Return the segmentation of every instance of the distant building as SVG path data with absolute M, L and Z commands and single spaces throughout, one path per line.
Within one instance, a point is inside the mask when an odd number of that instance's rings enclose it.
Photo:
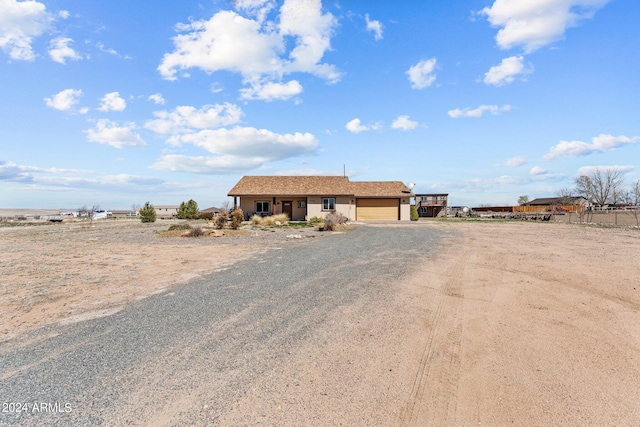
M 442 211 L 442 215 L 446 214 L 446 210 L 448 199 L 448 193 L 439 193 L 435 194 L 415 194 L 415 204 L 419 217 L 437 217 Z
M 154 206 L 157 218 L 162 219 L 169 219 L 176 218 L 178 213 L 179 206 L 175 205 L 157 205 L 159 206 Z

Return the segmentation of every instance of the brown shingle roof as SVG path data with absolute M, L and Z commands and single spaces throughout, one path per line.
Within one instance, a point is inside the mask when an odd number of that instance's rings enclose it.
M 326 195 L 352 195 L 349 185 L 349 181 L 347 177 L 334 176 L 244 176 L 228 193 L 229 196 L 287 196 Z
M 332 176 L 245 176 L 229 191 L 228 196 L 278 196 L 343 195 L 361 197 L 406 197 L 412 195 L 411 191 L 400 181 L 358 182 L 350 182 L 348 177 Z

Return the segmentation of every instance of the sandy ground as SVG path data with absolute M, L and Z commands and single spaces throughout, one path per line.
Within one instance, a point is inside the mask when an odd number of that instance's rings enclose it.
M 220 425 L 245 425 L 246 413 L 259 414 L 265 421 L 278 420 L 280 425 L 297 425 L 314 420 L 313 425 L 500 426 L 512 425 L 640 426 L 640 231 L 547 223 L 503 222 L 421 222 L 418 226 L 451 231 L 449 240 L 435 252 L 415 261 L 415 269 L 397 284 L 393 303 L 346 306 L 336 312 L 328 328 L 316 337 L 314 346 L 291 357 L 291 364 L 263 380 L 265 385 L 251 390 L 219 421 Z M 94 229 L 71 228 L 67 233 L 56 233 L 52 227 L 0 228 L 0 299 L 1 319 L 0 342 L 50 322 L 68 322 L 109 313 L 127 303 L 201 274 L 224 268 L 235 260 L 265 249 L 263 245 L 247 243 L 211 248 L 205 240 L 160 239 L 137 226 L 132 228 Z M 140 240 L 130 237 L 140 232 Z

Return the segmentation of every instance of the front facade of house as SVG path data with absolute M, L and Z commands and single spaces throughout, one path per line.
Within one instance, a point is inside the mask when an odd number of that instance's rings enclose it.
M 169 219 L 176 218 L 178 212 L 179 206 L 175 205 L 159 205 L 154 207 L 157 218 L 164 219 Z
M 227 195 L 234 197 L 234 206 L 242 209 L 247 220 L 254 215 L 266 216 L 286 213 L 292 221 L 303 221 L 315 217 L 323 217 L 332 212 L 340 213 L 353 221 L 374 220 L 409 220 L 411 191 L 401 182 L 396 181 L 374 182 L 352 182 L 346 177 L 322 176 L 244 176 Z
M 440 193 L 436 194 L 415 194 L 415 202 L 416 208 L 420 217 L 437 217 L 442 212 L 446 213 L 448 197 L 448 193 Z

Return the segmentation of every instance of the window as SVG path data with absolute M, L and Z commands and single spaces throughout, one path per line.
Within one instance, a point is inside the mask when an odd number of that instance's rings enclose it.
M 421 196 L 421 201 L 427 201 L 428 199 L 428 197 L 426 196 Z
M 270 214 L 269 203 L 268 201 L 257 201 L 256 204 L 256 214 L 260 215 L 265 214 Z
M 298 208 L 306 208 L 306 201 L 298 201 Z
M 322 201 L 322 210 L 325 211 L 331 211 L 335 210 L 335 198 L 323 198 Z

